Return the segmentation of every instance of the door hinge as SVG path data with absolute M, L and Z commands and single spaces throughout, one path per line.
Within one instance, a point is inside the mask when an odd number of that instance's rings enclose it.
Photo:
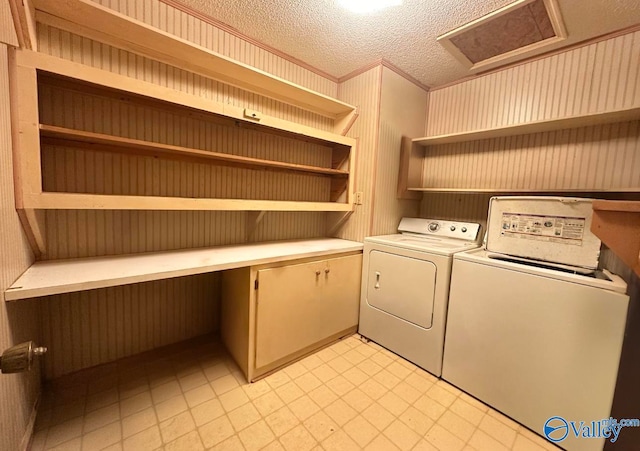
M 257 290 L 259 285 L 258 279 L 257 278 L 254 282 L 254 290 Z

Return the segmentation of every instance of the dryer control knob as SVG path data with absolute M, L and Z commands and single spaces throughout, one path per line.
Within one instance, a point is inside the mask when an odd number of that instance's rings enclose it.
M 440 225 L 436 222 L 431 222 L 428 226 L 429 231 L 434 232 L 436 232 L 440 227 Z
M 457 230 L 456 229 L 456 228 L 453 224 L 451 227 L 450 225 L 450 230 L 453 231 Z
M 467 228 L 466 227 L 462 227 L 461 230 L 462 233 L 466 233 L 467 232 Z

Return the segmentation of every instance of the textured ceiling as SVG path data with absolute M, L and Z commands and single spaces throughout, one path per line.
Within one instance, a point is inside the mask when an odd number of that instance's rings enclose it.
M 183 4 L 236 28 L 240 32 L 335 76 L 340 77 L 382 58 L 386 59 L 421 82 L 432 87 L 448 83 L 469 75 L 468 71 L 436 41 L 436 37 L 512 2 L 511 0 L 404 0 L 404 4 L 366 15 L 353 14 L 337 5 L 335 0 L 178 0 Z M 557 0 L 570 37 L 554 48 L 564 46 L 640 23 L 640 0 Z

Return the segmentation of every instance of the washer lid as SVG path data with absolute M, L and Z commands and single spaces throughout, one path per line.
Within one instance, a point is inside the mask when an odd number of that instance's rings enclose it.
M 592 218 L 592 203 L 591 199 L 560 197 L 501 196 L 491 198 L 489 205 L 489 215 L 488 219 L 486 249 L 493 252 L 563 264 L 588 268 L 597 268 L 601 242 L 590 230 Z

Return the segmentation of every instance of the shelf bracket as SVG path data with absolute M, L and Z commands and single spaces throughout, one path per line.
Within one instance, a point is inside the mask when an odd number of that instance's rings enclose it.
M 359 111 L 357 107 L 354 110 L 350 112 L 336 118 L 334 128 L 334 132 L 341 135 L 345 136 L 349 131 L 359 116 Z
M 344 212 L 336 213 L 330 213 L 328 217 L 328 224 L 329 226 L 327 231 L 327 235 L 334 236 L 341 227 L 345 225 L 348 219 L 354 212 L 354 210 Z
M 36 259 L 36 260 L 40 260 L 42 256 L 46 253 L 45 228 L 46 219 L 45 218 L 45 210 L 23 209 L 17 209 L 17 213 L 28 241 Z
M 640 202 L 628 201 L 614 201 L 594 200 L 593 205 L 593 215 L 591 227 L 591 231 L 606 245 L 627 265 L 640 277 Z
M 397 194 L 398 199 L 418 200 L 422 199 L 422 192 L 408 191 L 412 187 L 417 188 L 422 186 L 423 165 L 425 157 L 425 149 L 417 143 L 413 143 L 411 138 L 403 136 L 401 142 L 400 163 L 399 168 Z
M 265 215 L 266 211 L 247 211 L 246 228 L 246 240 L 250 241 L 253 237 L 257 228 L 263 219 Z

